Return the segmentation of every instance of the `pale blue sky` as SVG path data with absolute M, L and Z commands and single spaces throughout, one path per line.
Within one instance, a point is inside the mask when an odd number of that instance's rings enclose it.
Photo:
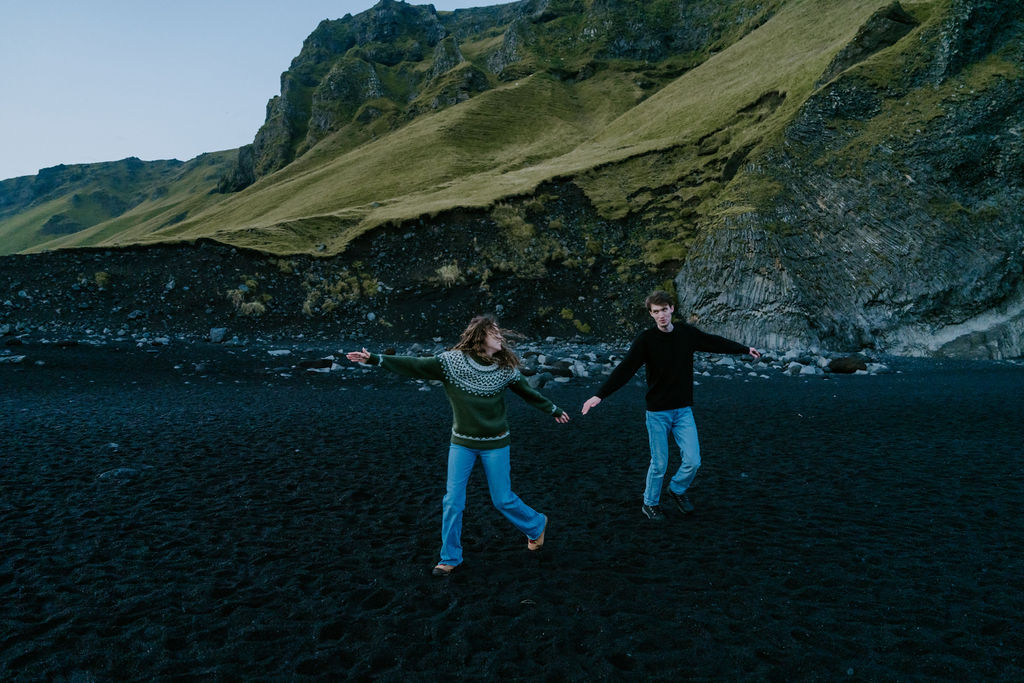
M 266 102 L 280 91 L 280 76 L 320 21 L 358 13 L 372 6 L 376 0 L 5 0 L 0 2 L 0 180 L 34 173 L 52 165 L 119 160 L 133 155 L 146 160 L 177 158 L 186 161 L 201 153 L 234 148 L 250 142 L 264 119 Z M 508 0 L 485 0 L 414 2 L 409 4 L 433 4 L 438 11 L 501 4 Z

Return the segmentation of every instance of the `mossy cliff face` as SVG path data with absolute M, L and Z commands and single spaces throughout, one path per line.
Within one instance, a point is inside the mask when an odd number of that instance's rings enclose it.
M 432 6 L 382 0 L 372 8 L 355 16 L 323 21 L 305 41 L 302 50 L 281 78 L 281 93 L 268 102 L 266 120 L 252 143 L 240 149 L 237 164 L 220 182 L 221 192 L 234 192 L 287 165 L 332 133 L 348 131 L 354 141 L 385 133 L 422 114 L 463 102 L 504 82 L 542 71 L 577 79 L 588 78 L 614 61 L 618 68 L 635 69 L 645 88 L 654 88 L 691 67 L 708 54 L 764 21 L 782 0 L 678 3 L 669 1 L 607 3 L 595 1 L 530 0 L 492 7 L 437 13 Z
M 877 347 L 892 352 L 1000 358 L 1024 354 L 1024 34 L 1018 3 L 957 0 L 945 12 L 923 17 L 911 37 L 836 76 L 810 98 L 776 144 L 743 168 L 731 190 L 733 202 L 720 204 L 703 225 L 676 280 L 682 310 L 732 336 L 771 346 L 813 342 L 829 347 Z M 777 189 L 769 201 L 743 202 L 768 184 Z

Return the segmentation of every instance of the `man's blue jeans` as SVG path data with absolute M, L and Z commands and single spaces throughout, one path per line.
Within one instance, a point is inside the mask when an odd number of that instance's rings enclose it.
M 647 411 L 646 418 L 651 456 L 644 495 L 644 504 L 651 506 L 659 505 L 664 476 L 667 470 L 669 456 L 668 447 L 668 436 L 670 432 L 680 449 L 682 462 L 678 470 L 669 483 L 670 490 L 678 494 L 684 493 L 690 486 L 701 463 L 697 431 L 691 407 L 662 411 Z
M 510 447 L 491 450 L 478 450 L 451 443 L 448 457 L 447 490 L 443 503 L 441 564 L 457 566 L 463 562 L 461 541 L 462 523 L 466 500 L 466 485 L 478 457 L 483 465 L 493 505 L 520 531 L 530 539 L 536 539 L 544 530 L 546 517 L 529 507 L 511 490 L 510 473 Z

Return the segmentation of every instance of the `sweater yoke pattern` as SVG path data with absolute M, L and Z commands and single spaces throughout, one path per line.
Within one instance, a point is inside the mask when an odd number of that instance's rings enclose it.
M 503 368 L 497 365 L 484 365 L 477 362 L 466 354 L 460 351 L 446 351 L 437 356 L 443 371 L 448 381 L 468 393 L 484 397 L 496 395 L 502 391 L 510 384 L 518 380 L 520 375 L 519 369 L 513 368 Z

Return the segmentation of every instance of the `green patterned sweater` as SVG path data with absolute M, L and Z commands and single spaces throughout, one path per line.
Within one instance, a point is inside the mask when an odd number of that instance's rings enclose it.
M 371 354 L 369 362 L 397 374 L 413 378 L 441 381 L 453 411 L 452 443 L 479 450 L 491 450 L 505 447 L 511 442 L 503 391 L 507 388 L 522 397 L 529 405 L 555 417 L 561 416 L 563 411 L 529 385 L 518 369 L 502 368 L 495 364 L 486 364 L 461 351 L 448 351 L 433 357 L 388 356 L 379 354 Z

